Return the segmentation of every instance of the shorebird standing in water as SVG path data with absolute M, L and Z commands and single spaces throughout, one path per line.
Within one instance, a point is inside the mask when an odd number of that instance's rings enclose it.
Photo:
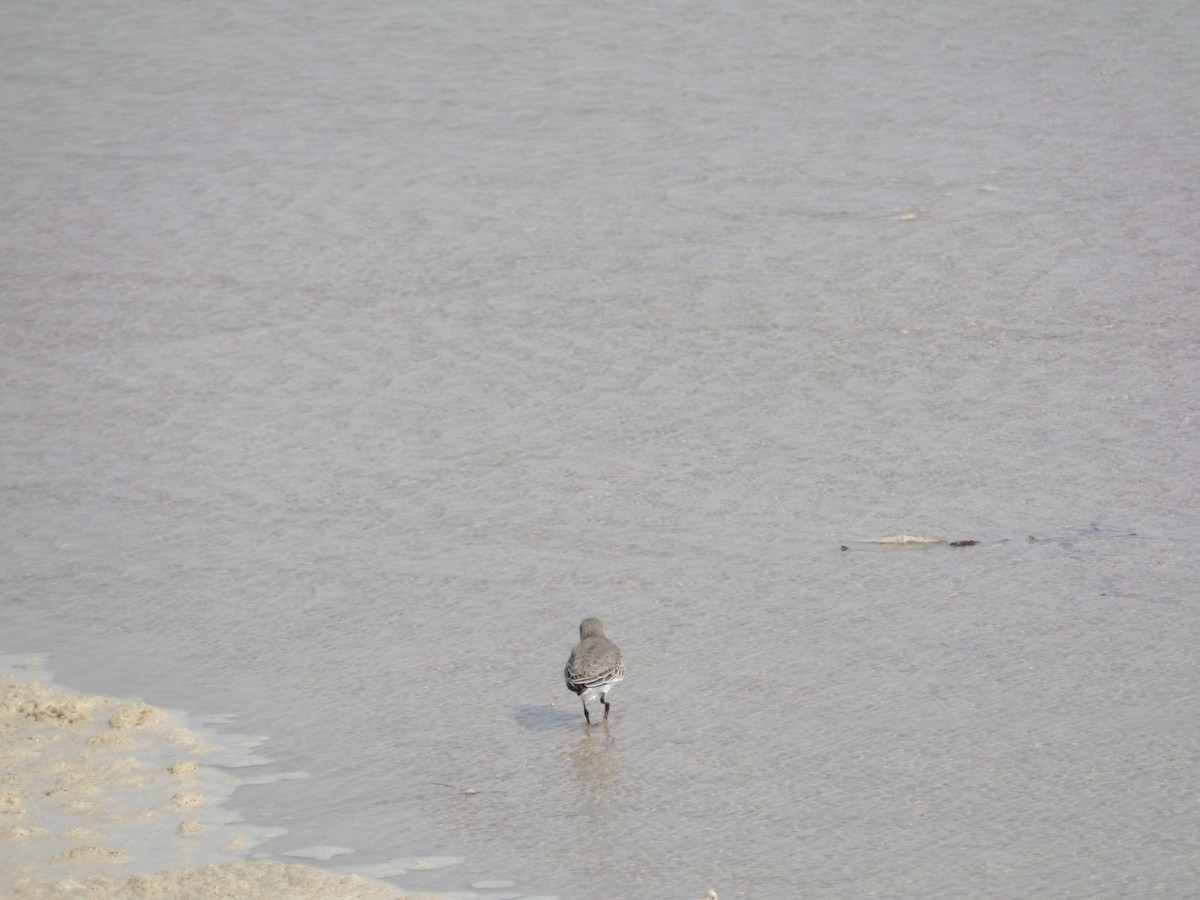
M 604 721 L 608 718 L 610 705 L 607 698 L 612 687 L 624 679 L 625 665 L 620 649 L 605 636 L 603 624 L 597 618 L 588 618 L 583 620 L 579 627 L 580 641 L 572 650 L 564 671 L 564 676 L 568 689 L 580 696 L 588 726 L 591 722 L 587 704 L 589 700 L 599 699 L 604 707 Z

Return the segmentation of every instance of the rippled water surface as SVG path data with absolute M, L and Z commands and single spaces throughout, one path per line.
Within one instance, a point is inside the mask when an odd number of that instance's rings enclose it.
M 0 47 L 3 134 L 3 622 L 0 651 L 45 654 L 63 684 L 205 714 L 235 714 L 237 731 L 270 736 L 263 753 L 311 778 L 238 789 L 233 803 L 249 822 L 290 829 L 261 851 L 348 847 L 331 865 L 454 856 L 463 863 L 396 879 L 403 888 L 568 898 L 960 896 L 1185 897 L 1200 879 L 1200 731 L 1197 727 L 1200 234 L 1200 14 L 1192 3 L 971 6 L 930 3 L 249 3 L 227 9 L 175 0 L 160 4 L 12 5 Z M 601 616 L 629 662 L 608 727 L 588 729 L 560 671 L 586 615 Z M 979 542 L 974 546 L 873 544 L 895 533 Z

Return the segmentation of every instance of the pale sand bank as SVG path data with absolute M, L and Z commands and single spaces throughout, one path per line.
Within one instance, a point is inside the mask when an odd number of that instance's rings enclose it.
M 278 898 L 282 900 L 319 900 L 324 897 L 342 900 L 393 900 L 403 896 L 395 890 L 368 882 L 357 876 L 338 876 L 304 865 L 242 860 L 199 867 L 125 876 L 95 875 L 89 877 L 22 881 L 5 895 L 13 900 L 58 900 L 64 898 L 96 900 L 125 900 L 129 898 L 173 898 L 177 900 L 229 900 L 233 898 Z
M 69 897 L 240 898 L 337 898 L 379 900 L 403 896 L 394 888 L 353 875 L 336 875 L 310 866 L 241 859 L 252 846 L 281 832 L 247 826 L 223 806 L 240 781 L 224 768 L 264 761 L 247 753 L 253 741 L 227 747 L 185 724 L 181 715 L 139 703 L 71 693 L 50 684 L 36 670 L 36 661 L 0 656 L 0 896 L 25 899 Z

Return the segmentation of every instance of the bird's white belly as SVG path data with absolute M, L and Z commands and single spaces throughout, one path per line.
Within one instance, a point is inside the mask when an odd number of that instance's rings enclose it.
M 586 703 L 600 698 L 605 695 L 609 694 L 618 682 L 622 681 L 624 677 L 618 677 L 612 681 L 604 684 L 586 688 L 580 695 L 581 699 Z

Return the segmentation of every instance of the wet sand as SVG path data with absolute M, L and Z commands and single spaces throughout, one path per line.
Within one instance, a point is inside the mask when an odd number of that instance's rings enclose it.
M 365 900 L 406 897 L 387 885 L 352 875 L 336 875 L 310 866 L 243 859 L 251 847 L 280 831 L 247 826 L 223 805 L 239 782 L 225 767 L 254 761 L 243 752 L 220 746 L 185 724 L 181 715 L 140 703 L 72 693 L 37 678 L 0 673 L 0 835 L 0 894 L 11 898 L 130 897 L 351 898 Z
M 1200 493 L 1186 473 L 1200 471 L 1198 159 L 1200 5 L 1189 3 L 548 4 L 352 4 L 54 3 L 14 0 L 0 32 L 3 306 L 1 643 L 49 655 L 62 685 L 188 711 L 229 711 L 267 735 L 278 768 L 310 770 L 309 780 L 236 789 L 228 808 L 289 831 L 251 853 L 421 890 L 620 898 L 845 897 L 1188 897 L 1200 882 L 1200 604 Z M 583 616 L 604 619 L 629 663 L 608 727 L 588 729 L 560 674 Z M 48 851 L 35 876 L 83 870 L 55 855 L 92 844 L 134 857 L 95 865 L 101 875 L 196 867 L 249 854 L 220 842 L 186 860 L 178 824 L 221 805 L 174 809 L 164 792 L 147 829 L 176 841 L 151 862 L 140 848 L 84 836 Z M 446 871 L 405 866 L 396 854 L 454 855 Z M 911 539 L 978 540 L 966 550 Z

